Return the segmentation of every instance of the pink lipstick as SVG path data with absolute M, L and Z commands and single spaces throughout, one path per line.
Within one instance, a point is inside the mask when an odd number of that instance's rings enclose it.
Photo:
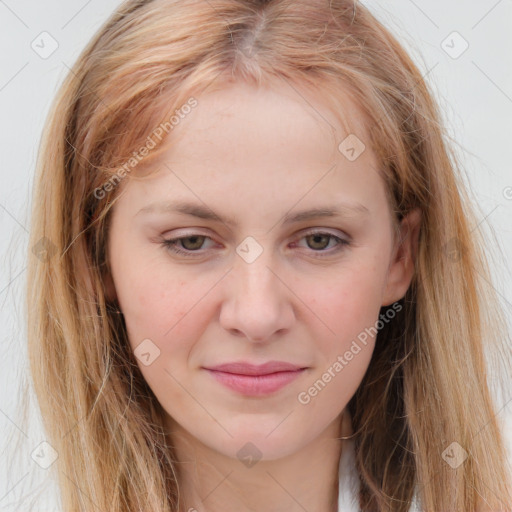
M 305 371 L 306 367 L 303 367 L 289 363 L 277 361 L 271 361 L 264 364 L 256 365 L 244 362 L 233 362 L 205 368 L 216 380 L 225 386 L 237 392 L 247 396 L 262 396 L 276 392 L 297 378 Z

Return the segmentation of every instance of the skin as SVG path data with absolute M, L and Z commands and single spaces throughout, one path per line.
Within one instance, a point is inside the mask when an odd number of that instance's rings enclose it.
M 352 360 L 307 404 L 299 403 L 298 394 L 309 389 L 365 329 L 375 325 L 382 305 L 389 305 L 403 297 L 412 279 L 419 222 L 419 212 L 413 211 L 402 221 L 399 234 L 394 228 L 383 181 L 370 146 L 352 163 L 337 148 L 348 134 L 328 106 L 305 88 L 300 95 L 284 83 L 258 89 L 241 82 L 198 96 L 198 106 L 172 131 L 173 141 L 149 177 L 127 180 L 113 212 L 108 251 L 112 273 L 107 282 L 108 295 L 118 301 L 126 323 L 132 349 L 148 338 L 161 352 L 147 367 L 138 360 L 139 369 L 168 415 L 169 437 L 177 454 L 182 509 L 214 512 L 262 510 L 269 511 L 337 510 L 338 464 L 342 448 L 339 435 L 350 432 L 350 420 L 344 409 L 360 384 L 370 361 L 375 340 L 371 337 Z M 243 360 L 257 364 L 272 360 L 292 362 L 308 368 L 298 378 L 273 394 L 262 397 L 244 397 L 218 383 L 203 367 Z M 149 204 L 187 199 L 237 222 L 233 225 L 168 211 L 138 212 Z M 306 209 L 337 206 L 345 202 L 365 205 L 366 213 L 349 211 L 338 217 L 322 217 L 283 225 L 282 216 Z M 346 97 L 343 111 L 360 140 L 368 142 L 362 114 Z M 235 251 L 248 235 L 262 247 L 262 253 L 250 264 Z M 247 468 L 236 453 L 249 442 L 257 448 L 261 460 Z M 195 235 L 208 238 L 182 240 L 177 246 L 191 254 L 185 257 L 172 253 L 161 240 Z M 335 238 L 306 236 L 311 228 L 350 241 L 350 245 L 338 245 Z

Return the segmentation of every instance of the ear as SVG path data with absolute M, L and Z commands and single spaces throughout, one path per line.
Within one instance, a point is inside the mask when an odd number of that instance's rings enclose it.
M 410 285 L 414 274 L 416 254 L 417 255 L 421 217 L 421 212 L 418 207 L 412 210 L 401 220 L 399 228 L 399 240 L 395 239 L 395 242 L 383 292 L 382 306 L 390 305 L 404 297 Z

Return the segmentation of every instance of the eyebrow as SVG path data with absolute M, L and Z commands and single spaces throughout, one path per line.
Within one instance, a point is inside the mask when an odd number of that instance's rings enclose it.
M 232 227 L 238 225 L 234 219 L 218 215 L 212 210 L 207 207 L 200 204 L 183 201 L 175 202 L 160 202 L 152 203 L 140 209 L 136 215 L 152 213 L 178 213 L 195 217 L 206 220 L 212 220 L 220 222 Z M 324 217 L 334 217 L 351 216 L 359 214 L 364 215 L 369 213 L 368 208 L 360 203 L 353 203 L 341 202 L 333 206 L 304 210 L 292 213 L 285 214 L 282 223 L 286 225 L 303 221 Z

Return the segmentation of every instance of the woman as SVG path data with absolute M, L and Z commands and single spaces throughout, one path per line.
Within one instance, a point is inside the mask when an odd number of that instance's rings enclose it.
M 355 511 L 447 510 L 482 511 L 511 510 L 510 474 L 494 405 L 488 386 L 484 354 L 504 347 L 482 245 L 470 228 L 474 223 L 468 199 L 443 133 L 437 108 L 417 68 L 389 32 L 362 5 L 349 1 L 152 0 L 124 2 L 82 53 L 54 103 L 40 156 L 33 209 L 32 244 L 45 245 L 46 257 L 32 259 L 29 270 L 29 346 L 32 372 L 51 446 L 56 450 L 64 510 L 155 511 L 280 510 L 345 510 L 352 498 Z

